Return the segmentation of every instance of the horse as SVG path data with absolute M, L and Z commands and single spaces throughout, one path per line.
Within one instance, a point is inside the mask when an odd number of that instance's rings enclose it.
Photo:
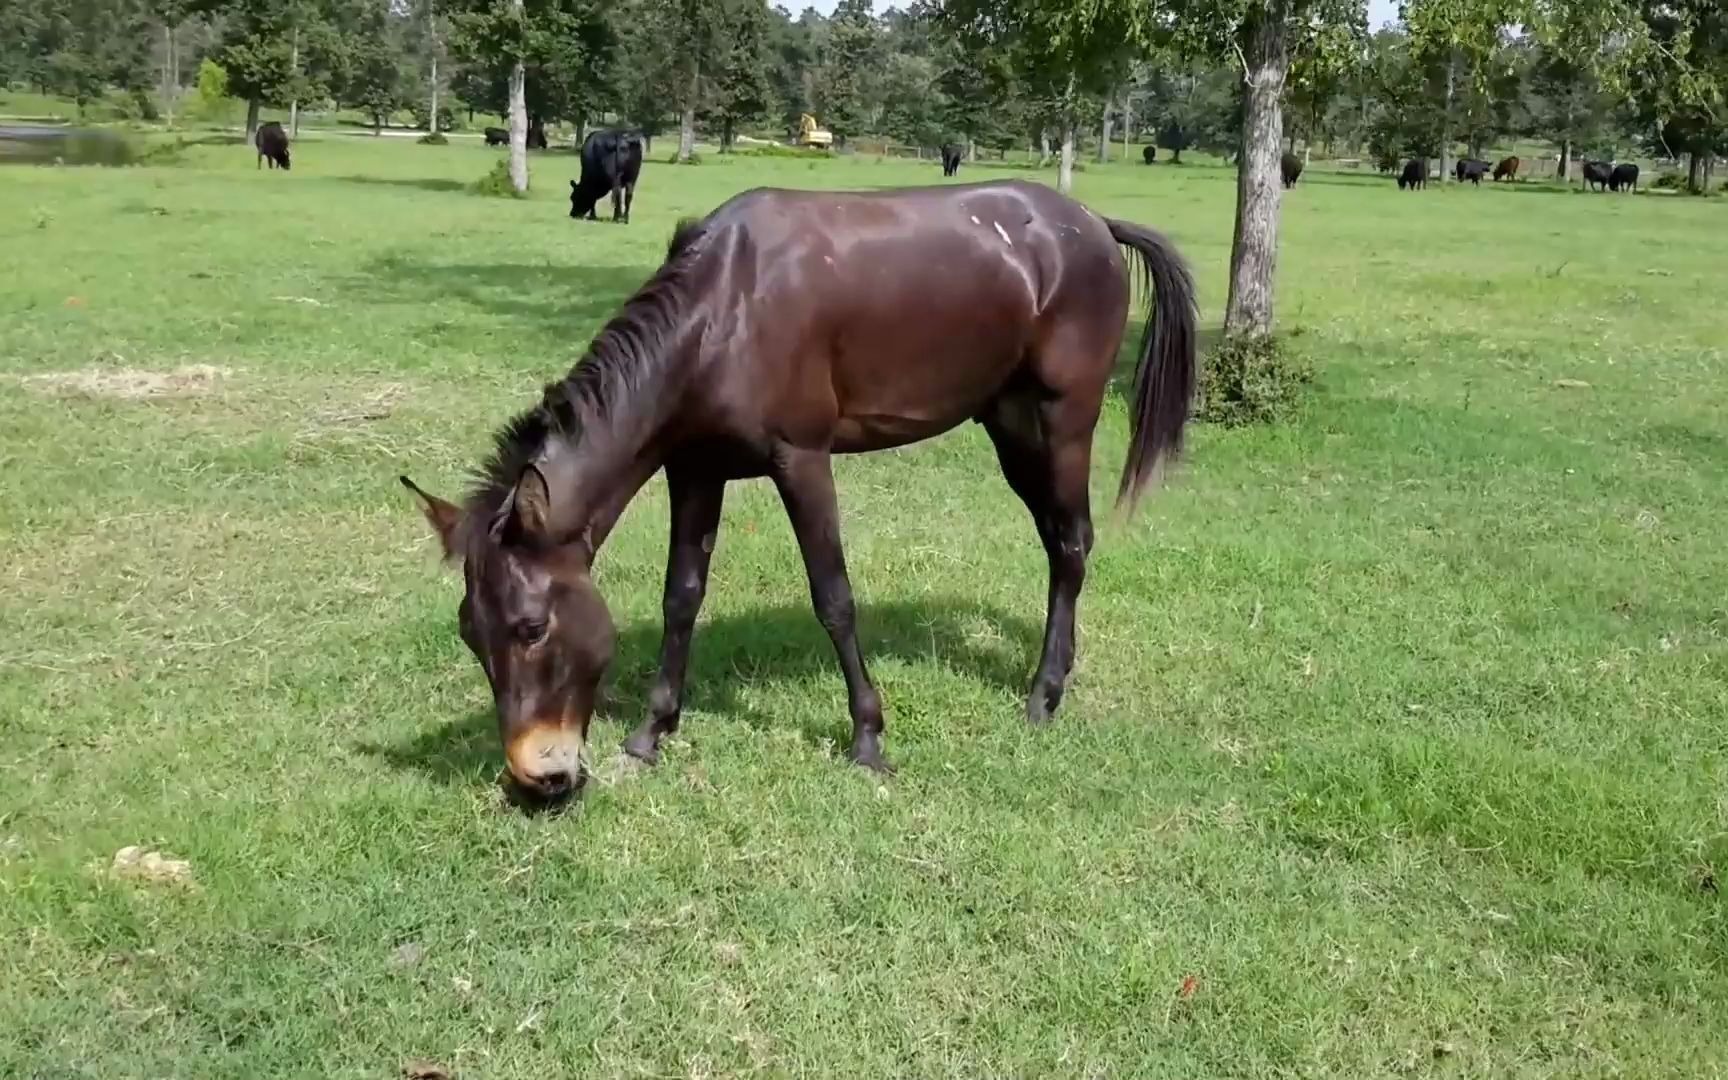
M 449 561 L 462 563 L 465 589 L 456 621 L 492 687 L 510 788 L 536 801 L 566 799 L 584 783 L 588 726 L 616 637 L 608 607 L 590 576 L 595 559 L 625 507 L 653 473 L 664 469 L 672 509 L 659 662 L 645 717 L 624 741 L 625 753 L 650 764 L 679 721 L 689 649 L 729 480 L 766 476 L 775 483 L 800 547 L 816 615 L 831 639 L 846 686 L 853 763 L 885 773 L 883 706 L 858 645 L 855 607 L 842 546 L 831 455 L 882 450 L 931 438 L 972 419 L 987 430 L 1008 485 L 1028 508 L 1049 560 L 1049 594 L 1043 642 L 1024 713 L 1043 724 L 1059 706 L 1073 662 L 1075 610 L 1093 540 L 1088 488 L 1093 433 L 1123 336 L 1133 288 L 1126 248 L 1151 296 L 1130 399 L 1130 440 L 1116 501 L 1131 511 L 1164 461 L 1179 454 L 1196 379 L 1195 289 L 1188 267 L 1168 238 L 1143 226 L 1102 217 L 1042 184 L 999 181 L 879 192 L 748 191 L 676 229 L 663 264 L 598 333 L 577 365 L 497 434 L 494 450 L 461 505 L 431 495 L 404 476 Z

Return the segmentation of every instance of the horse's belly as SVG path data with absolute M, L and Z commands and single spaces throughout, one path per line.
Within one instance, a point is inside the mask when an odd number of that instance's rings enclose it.
M 837 453 L 860 453 L 892 448 L 936 436 L 956 426 L 968 417 L 963 416 L 937 419 L 894 415 L 865 414 L 841 416 L 835 426 L 832 448 Z

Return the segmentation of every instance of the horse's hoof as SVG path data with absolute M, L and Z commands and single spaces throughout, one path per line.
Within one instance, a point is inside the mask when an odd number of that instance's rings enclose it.
M 624 753 L 633 758 L 650 766 L 658 764 L 659 754 L 656 739 L 648 732 L 638 731 L 628 736 L 623 745 Z
M 871 739 L 867 744 L 855 744 L 849 748 L 846 754 L 847 759 L 854 764 L 884 776 L 893 776 L 896 768 L 883 757 L 879 743 Z

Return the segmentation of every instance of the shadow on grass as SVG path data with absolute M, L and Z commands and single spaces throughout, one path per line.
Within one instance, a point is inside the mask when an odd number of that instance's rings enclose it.
M 773 726 L 765 717 L 748 713 L 744 692 L 753 685 L 801 682 L 815 676 L 832 685 L 832 696 L 800 722 L 800 735 L 814 746 L 828 740 L 843 746 L 851 733 L 843 686 L 831 643 L 808 607 L 800 605 L 771 608 L 700 623 L 695 633 L 685 696 L 685 735 L 699 741 L 703 734 L 699 720 L 691 723 L 690 712 L 736 716 L 760 731 Z M 1021 695 L 1027 688 L 1043 629 L 991 606 L 937 600 L 868 605 L 860 613 L 860 639 L 867 662 L 890 658 L 915 664 L 941 663 L 980 683 Z M 495 717 L 487 710 L 449 719 L 395 744 L 361 743 L 357 749 L 400 770 L 421 772 L 441 782 L 457 786 L 492 782 L 502 761 Z M 598 759 L 609 755 L 623 736 L 645 716 L 648 693 L 656 673 L 661 627 L 658 620 L 641 620 L 620 633 L 618 664 L 609 680 L 591 737 Z M 968 632 L 976 623 L 989 623 L 1001 633 L 983 638 Z M 1004 722 L 1018 718 L 1018 709 L 1005 712 Z M 890 733 L 893 703 L 888 701 Z
M 399 178 L 358 175 L 349 175 L 329 178 L 337 182 L 381 186 L 407 187 L 431 192 L 450 193 L 465 191 L 467 185 L 460 181 L 442 178 Z
M 480 264 L 429 264 L 409 257 L 387 256 L 369 263 L 347 287 L 377 302 L 423 305 L 432 296 L 441 304 L 458 304 L 491 316 L 519 320 L 542 330 L 556 330 L 582 336 L 582 344 L 652 274 L 653 266 L 608 267 L 502 263 Z

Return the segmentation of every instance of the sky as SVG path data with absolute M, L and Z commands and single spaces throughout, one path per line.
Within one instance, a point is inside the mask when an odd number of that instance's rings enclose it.
M 1397 14 L 1397 0 L 1368 0 L 1369 24 L 1370 29 L 1376 29 L 1385 23 L 1395 21 Z M 795 14 L 807 6 L 812 7 L 824 14 L 831 13 L 837 0 L 778 0 Z M 896 5 L 889 0 L 873 0 L 873 7 L 880 11 Z

